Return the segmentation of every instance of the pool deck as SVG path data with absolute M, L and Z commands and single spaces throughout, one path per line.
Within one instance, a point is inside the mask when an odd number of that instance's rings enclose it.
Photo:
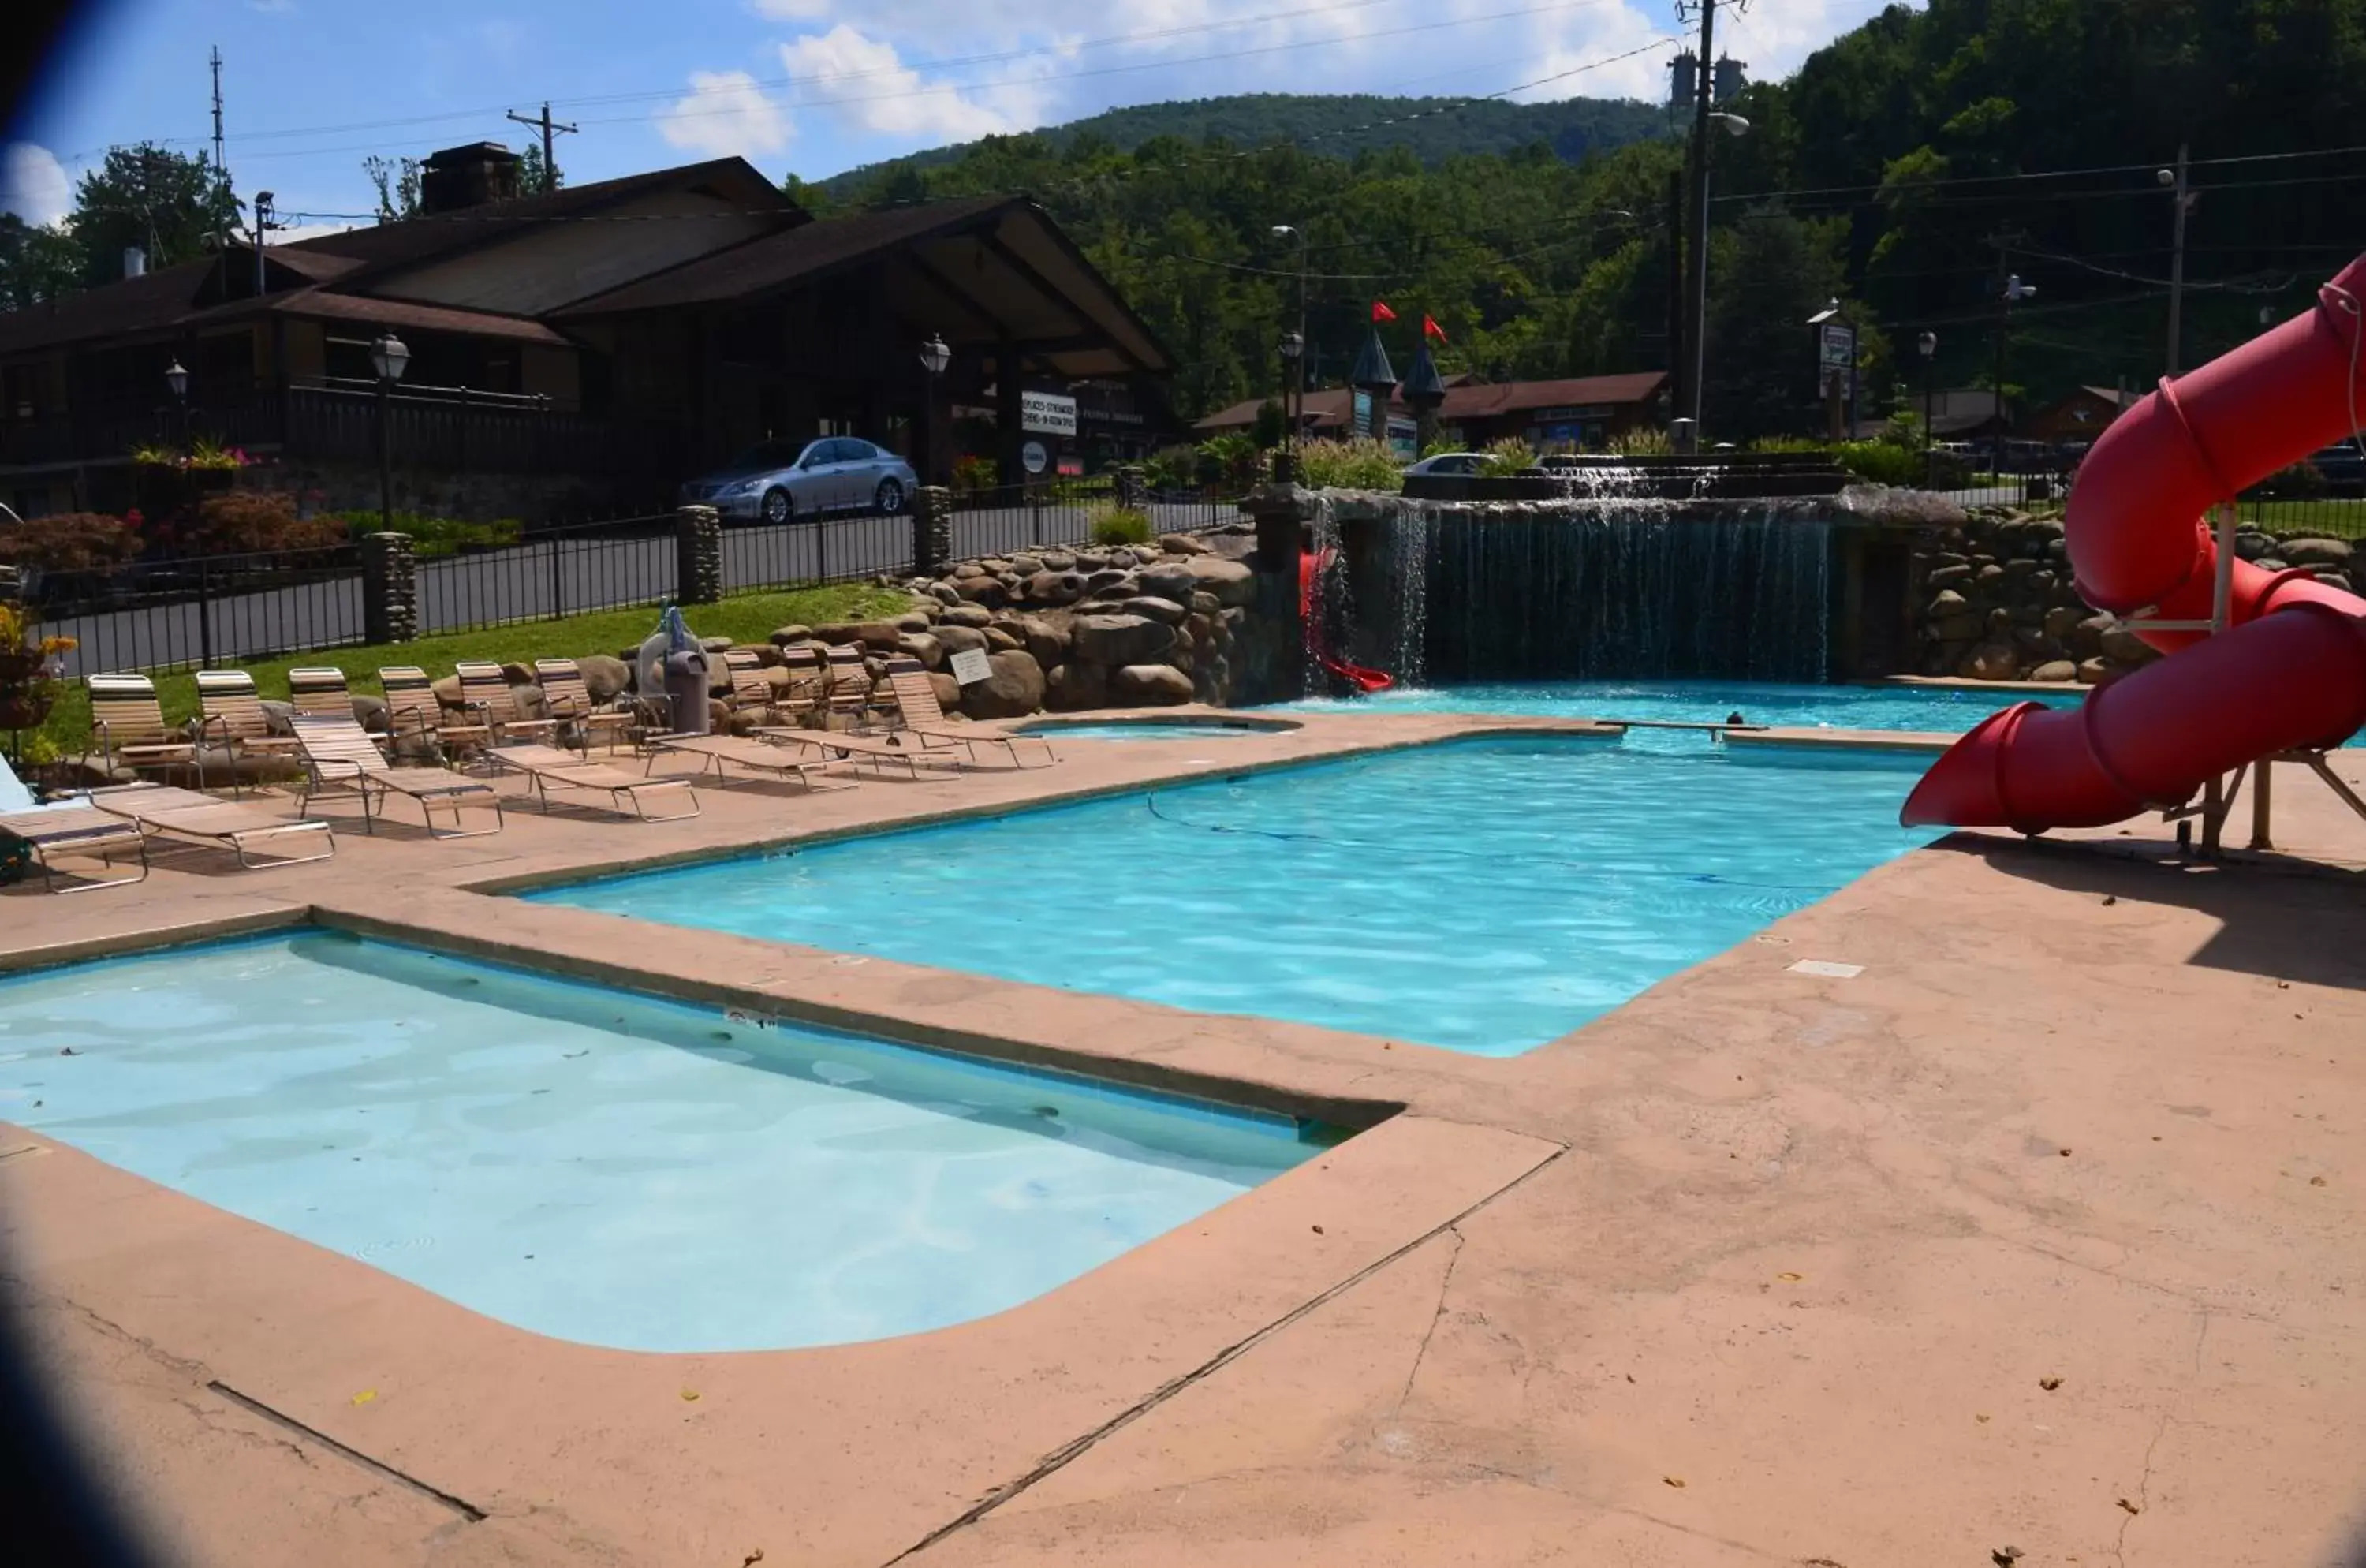
M 488 897 L 484 888 L 1469 733 L 1574 728 L 1552 721 L 1345 714 L 1238 739 L 1064 743 L 1058 767 L 814 795 L 760 784 L 704 792 L 703 818 L 662 826 L 522 810 L 500 837 L 431 843 L 412 829 L 344 835 L 332 863 L 242 874 L 213 851 L 170 851 L 143 888 L 84 896 L 0 895 L 0 965 L 307 917 L 600 977 L 662 970 L 691 997 L 1368 1122 L 1374 1130 L 1032 1303 L 947 1331 L 855 1347 L 732 1355 L 644 1356 L 545 1340 L 0 1122 L 0 1250 L 28 1344 L 110 1483 L 181 1561 L 199 1564 L 1977 1564 L 2014 1547 L 2022 1563 L 2349 1563 L 2366 1523 L 2366 1181 L 2354 1142 L 2366 1117 L 2366 829 L 2298 769 L 2277 770 L 2277 853 L 2191 864 L 2157 821 L 2040 842 L 1964 833 L 1890 863 L 1560 1041 L 1506 1061 L 1286 1023 L 1198 1014 L 705 932 L 661 936 L 618 916 Z M 1764 740 L 1901 742 L 1821 731 Z M 2366 753 L 2334 765 L 2366 784 Z

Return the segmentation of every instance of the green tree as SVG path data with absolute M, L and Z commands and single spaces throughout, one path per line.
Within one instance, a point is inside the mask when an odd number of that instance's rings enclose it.
M 407 157 L 397 160 L 372 154 L 363 160 L 362 168 L 374 188 L 378 222 L 390 222 L 417 216 L 421 200 L 421 161 Z
M 0 213 L 0 311 L 25 310 L 79 292 L 84 270 L 84 257 L 72 230 L 63 224 L 45 227 L 28 224 L 13 213 Z
M 160 268 L 203 257 L 216 239 L 235 230 L 242 211 L 226 177 L 203 152 L 188 156 L 146 141 L 132 147 L 110 149 L 101 164 L 84 175 L 76 186 L 73 209 L 68 222 L 83 254 L 83 279 L 95 286 L 121 278 L 125 249 L 137 246 L 145 253 L 150 267 Z
M 546 165 L 540 142 L 529 139 L 520 158 L 520 190 L 522 195 L 541 195 L 555 192 L 564 186 L 563 175 L 553 161 Z

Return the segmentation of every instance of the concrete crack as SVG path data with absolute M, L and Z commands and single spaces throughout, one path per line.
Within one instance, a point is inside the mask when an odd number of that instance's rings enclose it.
M 1549 1168 L 1569 1151 L 1564 1143 L 1526 1172 L 1424 1233 L 1228 1346 L 1204 1362 L 1157 1387 L 1142 1399 L 1051 1452 L 1026 1472 L 995 1488 L 973 1506 L 885 1561 L 881 1568 L 891 1568 L 921 1553 L 947 1537 L 980 1520 L 1078 1459 L 1110 1437 L 1211 1376 L 1265 1341 L 1409 1255 Z
M 2129 1529 L 2149 1504 L 2148 1488 L 2157 1450 L 2174 1417 L 2165 1411 L 2146 1450 L 2137 1490 L 2136 1509 L 2124 1513 L 2114 1542 L 2114 1561 L 2124 1568 L 2124 1540 Z
M 452 1509 L 472 1523 L 487 1518 L 485 1511 L 459 1497 L 364 1453 L 216 1379 L 206 1383 L 206 1388 L 250 1413 L 287 1429 L 355 1464 Z
M 1459 1230 L 1450 1225 L 1448 1232 L 1453 1238 L 1454 1246 L 1442 1277 L 1432 1317 L 1423 1336 L 1412 1365 L 1409 1369 L 1391 1414 L 1392 1418 L 1401 1413 L 1410 1395 L 1414 1383 L 1445 1310 L 1447 1298 L 1465 1239 Z

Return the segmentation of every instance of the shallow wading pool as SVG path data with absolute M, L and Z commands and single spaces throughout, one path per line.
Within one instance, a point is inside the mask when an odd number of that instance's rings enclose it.
M 1962 733 L 2001 708 L 2033 698 L 2051 706 L 2077 705 L 2088 688 L 2069 685 L 2054 693 L 2000 693 L 1923 686 L 1853 686 L 1732 682 L 1655 682 L 1572 681 L 1477 683 L 1395 689 L 1361 697 L 1309 699 L 1270 710 L 1283 712 L 1401 714 L 1457 713 L 1718 723 L 1739 712 L 1751 724 L 1788 728 Z
M 1290 1121 L 792 1025 L 768 1026 L 704 1009 L 316 931 L 76 965 L 0 980 L 0 1115 L 160 1184 L 377 1268 L 481 1314 L 557 1338 L 640 1351 L 722 1351 L 827 1345 L 938 1328 L 1018 1305 L 1199 1215 L 1314 1154 L 1326 1135 Z
M 1926 759 L 1798 748 L 1720 749 L 1692 733 L 1665 743 L 1526 736 L 1455 741 L 670 870 L 539 890 L 530 898 L 1208 1011 L 1298 1021 L 1492 1055 L 1515 1055 L 1562 1034 L 1934 835 L 1899 829 L 1895 814 Z

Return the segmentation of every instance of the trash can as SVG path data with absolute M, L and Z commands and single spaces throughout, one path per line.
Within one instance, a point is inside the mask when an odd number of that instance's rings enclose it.
M 709 732 L 709 684 L 707 657 L 704 651 L 693 648 L 668 654 L 665 660 L 665 689 L 671 709 L 673 732 L 688 735 L 704 735 Z

